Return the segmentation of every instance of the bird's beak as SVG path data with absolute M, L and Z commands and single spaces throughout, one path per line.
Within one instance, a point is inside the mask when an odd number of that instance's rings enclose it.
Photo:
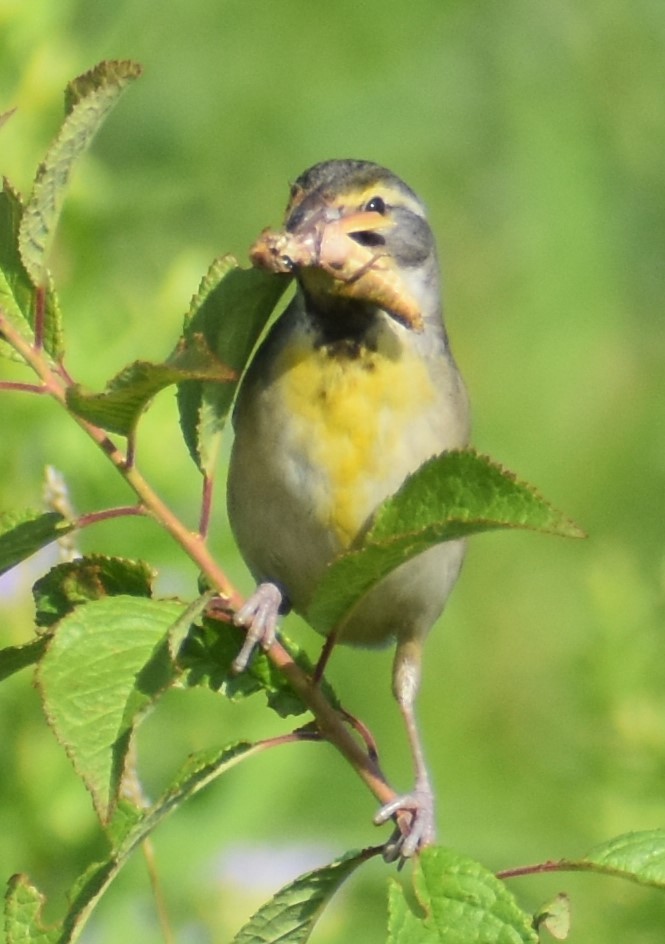
M 385 249 L 385 235 L 395 224 L 378 212 L 352 210 L 320 203 L 307 208 L 300 206 L 295 213 L 291 205 L 285 229 L 278 232 L 264 230 L 250 251 L 252 264 L 279 272 L 296 272 L 306 290 L 321 300 L 340 298 L 365 302 L 382 309 L 410 329 L 420 332 L 423 328 L 422 313 L 408 291 L 393 258 Z

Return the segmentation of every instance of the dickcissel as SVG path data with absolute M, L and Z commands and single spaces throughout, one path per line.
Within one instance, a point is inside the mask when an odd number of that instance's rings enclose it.
M 241 384 L 234 413 L 235 434 L 228 480 L 228 511 L 237 544 L 259 586 L 235 619 L 248 628 L 247 640 L 234 665 L 241 671 L 257 643 L 268 649 L 274 640 L 278 614 L 292 607 L 303 615 L 327 566 L 336 556 L 355 545 L 369 528 L 375 508 L 430 456 L 467 445 L 470 428 L 467 395 L 444 329 L 436 244 L 422 202 L 398 176 L 373 162 L 331 159 L 306 170 L 293 185 L 281 237 L 285 246 L 306 247 L 284 257 L 284 271 L 291 269 L 297 278 L 296 296 L 263 341 Z M 336 635 L 335 642 L 371 647 L 396 642 L 392 688 L 404 718 L 416 768 L 414 790 L 382 808 L 374 819 L 378 824 L 408 810 L 410 826 L 397 843 L 393 857 L 406 858 L 435 838 L 433 796 L 414 715 L 424 639 L 442 611 L 459 572 L 464 552 L 463 541 L 450 541 L 428 550 L 391 572 L 363 598 Z M 370 261 L 345 276 L 345 246 Z

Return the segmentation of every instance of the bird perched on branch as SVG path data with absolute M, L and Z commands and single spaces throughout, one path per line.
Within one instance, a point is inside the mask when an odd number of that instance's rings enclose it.
M 228 481 L 228 513 L 238 545 L 259 586 L 235 619 L 248 627 L 247 640 L 234 665 L 241 671 L 257 643 L 268 649 L 274 640 L 278 614 L 292 608 L 303 614 L 328 563 L 363 538 L 377 506 L 429 457 L 468 444 L 468 399 L 443 326 L 439 271 L 435 241 L 422 202 L 398 176 L 372 162 L 332 159 L 309 168 L 293 185 L 282 232 L 262 234 L 253 251 L 254 263 L 297 275 L 297 295 L 264 340 L 242 382 L 234 414 L 235 435 Z M 408 812 L 409 826 L 393 845 L 392 857 L 406 858 L 435 839 L 433 797 L 414 714 L 424 639 L 442 611 L 459 572 L 464 552 L 463 541 L 451 541 L 429 549 L 390 573 L 362 599 L 334 636 L 334 642 L 371 647 L 396 642 L 392 687 L 405 721 L 415 765 L 415 788 L 379 810 L 375 823 Z

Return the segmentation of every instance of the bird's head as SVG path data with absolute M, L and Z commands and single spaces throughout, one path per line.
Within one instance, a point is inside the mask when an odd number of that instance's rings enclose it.
M 422 330 L 424 317 L 440 316 L 440 291 L 435 241 L 422 203 L 411 189 L 395 174 L 374 163 L 356 160 L 329 160 L 315 165 L 303 173 L 292 186 L 283 231 L 279 233 L 264 232 L 251 252 L 254 262 L 277 271 L 294 271 L 306 295 L 322 309 L 331 308 L 343 302 L 368 309 L 382 309 L 407 327 L 417 331 Z

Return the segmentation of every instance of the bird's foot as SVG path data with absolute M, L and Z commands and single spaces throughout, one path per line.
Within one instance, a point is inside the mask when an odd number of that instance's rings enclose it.
M 232 669 L 236 674 L 244 671 L 256 646 L 260 645 L 266 652 L 276 640 L 277 619 L 283 602 L 283 593 L 274 583 L 266 582 L 258 585 L 254 592 L 234 616 L 234 624 L 247 627 L 246 638 L 242 647 L 232 664 Z
M 401 864 L 423 848 L 434 843 L 436 836 L 434 806 L 434 798 L 429 783 L 415 786 L 413 792 L 399 796 L 382 807 L 374 818 L 375 825 L 381 825 L 394 817 L 397 824 L 395 830 L 383 848 L 383 857 L 386 862 L 393 862 L 399 859 Z

